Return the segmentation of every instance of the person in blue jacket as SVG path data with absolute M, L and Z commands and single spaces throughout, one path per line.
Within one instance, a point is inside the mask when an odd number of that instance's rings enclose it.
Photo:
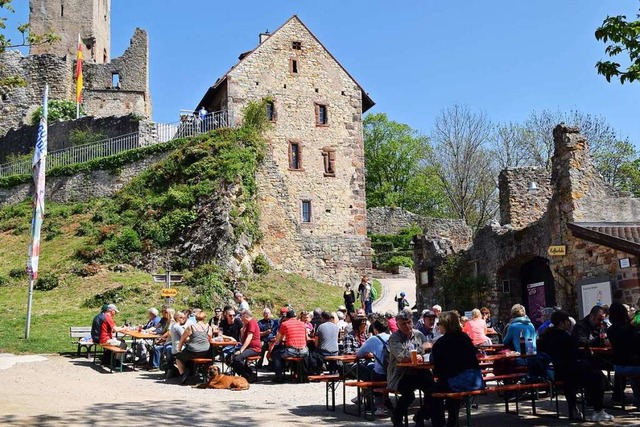
M 533 351 L 537 352 L 536 341 L 536 330 L 533 324 L 527 315 L 524 307 L 520 304 L 514 304 L 511 310 L 511 314 L 512 318 L 506 328 L 506 332 L 503 339 L 505 345 L 516 351 L 521 352 L 521 346 L 520 337 L 523 336 L 526 346 L 528 341 L 531 339 Z

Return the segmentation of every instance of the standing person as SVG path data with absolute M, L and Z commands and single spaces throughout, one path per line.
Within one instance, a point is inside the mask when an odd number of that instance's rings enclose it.
M 396 295 L 393 300 L 397 302 L 398 312 L 402 311 L 405 307 L 409 307 L 411 305 L 410 304 L 406 298 L 406 294 L 404 291 L 400 291 L 400 296 Z
M 481 311 L 477 308 L 472 310 L 472 319 L 467 321 L 464 326 L 462 330 L 464 332 L 470 337 L 474 345 L 477 346 L 483 344 L 491 344 L 491 340 L 486 336 L 487 330 L 486 321 L 482 317 Z
M 587 400 L 594 406 L 594 412 L 591 417 L 591 421 L 608 421 L 614 418 L 603 410 L 603 398 L 606 379 L 601 370 L 588 359 L 582 357 L 582 353 L 579 351 L 577 341 L 568 333 L 571 326 L 570 317 L 566 312 L 559 310 L 551 313 L 551 325 L 542 333 L 540 341 L 540 351 L 549 355 L 553 363 L 555 380 L 564 382 L 563 388 L 569 409 L 569 419 L 582 418 L 581 414 L 576 405 L 576 391 L 579 386 L 584 386 Z
M 347 312 L 351 313 L 355 312 L 355 308 L 354 303 L 355 305 L 356 297 L 355 293 L 351 288 L 351 284 L 347 283 L 345 286 L 345 290 L 344 291 L 343 296 L 345 307 Z
M 364 309 L 366 316 L 372 312 L 372 304 L 371 289 L 372 285 L 369 281 L 366 275 L 363 275 L 361 281 L 361 282 L 358 288 L 360 301 L 361 301 L 361 308 Z
M 477 390 L 484 387 L 482 376 L 477 357 L 477 351 L 469 336 L 462 331 L 458 314 L 454 311 L 448 311 L 441 314 L 438 326 L 439 331 L 442 335 L 433 345 L 430 361 L 434 364 L 434 374 L 438 379 L 435 389 L 440 392 L 457 392 Z M 445 426 L 444 408 L 447 408 L 448 415 L 447 426 L 458 426 L 458 416 L 460 405 L 460 401 L 456 399 L 448 399 L 444 405 L 442 399 L 433 399 L 432 425 L 436 427 Z M 478 310 L 478 319 L 485 323 L 481 318 L 480 311 Z
M 202 106 L 198 113 L 200 121 L 201 121 L 201 131 L 205 133 L 208 129 L 207 128 L 206 120 L 208 113 L 204 106 Z
M 613 349 L 613 353 L 614 369 L 616 374 L 635 375 L 630 381 L 633 392 L 633 405 L 640 408 L 640 364 L 640 333 L 631 325 L 626 308 L 621 303 L 613 303 L 609 309 L 610 319 L 612 324 L 608 331 L 608 337 Z M 620 399 L 624 398 L 624 383 L 620 382 L 616 390 L 620 395 Z
M 423 421 L 428 411 L 428 399 L 434 384 L 433 374 L 428 370 L 400 367 L 396 366 L 400 362 L 411 362 L 411 352 L 416 350 L 418 363 L 423 363 L 425 336 L 417 330 L 413 329 L 413 313 L 407 308 L 395 315 L 399 330 L 389 337 L 389 354 L 387 376 L 388 389 L 398 391 L 401 395 L 392 413 L 391 418 L 394 427 L 403 426 L 403 416 L 415 398 L 415 390 L 421 389 L 425 396 L 424 403 L 414 418 L 417 424 Z
M 245 309 L 242 313 L 241 320 L 244 325 L 242 332 L 240 348 L 236 350 L 231 359 L 231 364 L 235 373 L 243 377 L 253 383 L 253 375 L 251 368 L 245 364 L 248 357 L 259 355 L 261 350 L 260 331 L 259 325 L 252 315 L 250 309 Z
M 238 315 L 241 315 L 242 311 L 249 309 L 249 305 L 244 296 L 241 292 L 235 292 L 234 297 L 238 305 L 237 311 Z
M 295 318 L 295 311 L 289 310 L 286 315 L 286 320 L 281 324 L 277 335 L 273 344 L 272 357 L 272 361 L 275 373 L 275 377 L 274 382 L 280 383 L 284 381 L 284 357 L 306 357 L 309 353 L 307 345 L 307 330 L 304 324 Z M 280 345 L 283 341 L 285 345 Z
M 177 363 L 177 367 L 179 371 L 181 384 L 185 383 L 189 375 L 189 370 L 187 366 L 187 362 L 195 358 L 205 358 L 210 357 L 210 341 L 212 337 L 212 328 L 205 322 L 206 314 L 203 310 L 196 314 L 196 323 L 188 326 L 182 335 L 177 346 L 183 350 L 176 355 Z

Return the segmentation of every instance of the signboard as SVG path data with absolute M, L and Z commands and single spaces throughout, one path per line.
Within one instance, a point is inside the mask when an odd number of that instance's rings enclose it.
M 621 269 L 624 268 L 629 268 L 630 266 L 630 259 L 628 258 L 623 258 L 619 260 L 619 265 Z
M 541 324 L 541 309 L 546 306 L 546 299 L 544 282 L 538 282 L 536 283 L 528 284 L 526 285 L 528 297 L 528 304 L 527 311 L 531 320 L 536 324 Z
M 174 297 L 176 296 L 178 292 L 177 289 L 173 288 L 163 288 L 161 291 L 161 296 L 164 297 Z
M 429 283 L 428 275 L 428 271 L 424 271 L 420 272 L 420 281 L 422 285 L 428 285 Z
M 166 281 L 167 275 L 165 274 L 152 274 L 152 275 L 154 282 L 159 283 L 165 283 Z M 178 283 L 182 282 L 183 278 L 183 274 L 171 274 L 169 275 L 170 279 L 170 283 Z
M 566 254 L 566 245 L 557 245 L 553 246 L 549 246 L 548 249 L 548 255 L 551 256 L 565 256 Z
M 583 318 L 588 315 L 593 306 L 611 305 L 612 299 L 611 283 L 608 277 L 601 277 L 603 278 L 591 279 L 587 279 L 578 283 L 579 289 L 579 294 L 580 312 Z

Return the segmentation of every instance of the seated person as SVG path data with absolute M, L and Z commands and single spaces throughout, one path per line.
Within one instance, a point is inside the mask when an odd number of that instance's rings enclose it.
M 359 358 L 364 358 L 369 354 L 373 355 L 373 361 L 370 363 L 365 363 L 365 368 L 360 373 L 360 379 L 367 381 L 386 381 L 387 375 L 384 364 L 385 352 L 384 350 L 386 346 L 388 352 L 388 341 L 390 336 L 388 332 L 386 318 L 382 317 L 375 320 L 372 325 L 373 329 L 373 333 L 357 351 L 356 354 Z M 376 410 L 376 415 L 384 415 L 384 409 L 381 395 L 377 394 L 375 398 Z M 386 404 L 391 407 L 389 400 Z
M 146 333 L 155 334 L 157 329 L 161 323 L 162 319 L 159 315 L 157 308 L 149 308 L 147 311 L 148 319 L 146 324 L 142 326 L 142 332 Z M 134 351 L 137 357 L 138 361 L 143 363 L 149 361 L 149 353 L 153 345 L 153 340 L 136 340 L 136 347 Z
M 591 417 L 591 421 L 603 421 L 612 420 L 613 416 L 606 413 L 603 409 L 603 398 L 606 379 L 601 370 L 588 359 L 582 358 L 583 353 L 579 352 L 578 344 L 573 336 L 569 335 L 568 331 L 571 326 L 569 315 L 565 312 L 560 310 L 551 313 L 551 326 L 546 329 L 540 340 L 540 351 L 549 355 L 553 363 L 555 380 L 564 382 L 563 388 L 569 409 L 569 419 L 581 418 L 579 411 L 576 406 L 576 391 L 578 386 L 584 386 L 587 400 L 594 406 L 594 412 Z
M 438 329 L 435 325 L 436 316 L 434 312 L 428 309 L 423 311 L 422 317 L 422 321 L 419 325 L 417 329 L 422 332 L 426 339 L 425 350 L 430 351 L 433 344 L 441 335 Z
M 241 337 L 241 331 L 243 327 L 243 323 L 241 319 L 237 317 L 234 309 L 229 306 L 225 308 L 225 312 L 224 319 L 221 321 L 222 337 L 229 340 L 240 341 Z
M 611 325 L 608 331 L 608 337 L 613 349 L 613 357 L 615 374 L 635 375 L 636 377 L 630 379 L 631 386 L 633 391 L 633 405 L 640 408 L 640 371 L 640 332 L 631 325 L 627 309 L 621 303 L 613 303 L 609 310 Z M 621 382 L 618 389 L 622 399 L 624 383 Z
M 357 351 L 364 343 L 367 339 L 366 332 L 366 317 L 355 317 L 352 322 L 352 329 L 349 333 L 345 334 L 343 341 L 343 354 L 355 354 Z
M 472 339 L 473 345 L 477 346 L 483 344 L 491 344 L 491 340 L 486 336 L 487 330 L 486 321 L 482 317 L 481 311 L 477 308 L 472 310 L 472 319 L 467 321 L 464 326 L 462 330 L 464 332 Z
M 102 323 L 104 322 L 107 310 L 108 310 L 109 304 L 104 304 L 101 308 L 100 313 L 95 316 L 92 322 L 91 333 L 91 338 L 93 343 L 97 345 L 100 341 L 100 335 L 102 327 Z
M 260 329 L 257 322 L 253 317 L 250 309 L 244 309 L 241 316 L 241 320 L 244 325 L 242 329 L 241 342 L 240 348 L 235 351 L 231 359 L 231 365 L 235 373 L 245 378 L 249 381 L 252 381 L 253 375 L 251 368 L 245 363 L 248 357 L 259 355 L 261 350 Z
M 323 311 L 320 315 L 322 322 L 317 328 L 315 336 L 315 348 L 324 356 L 329 356 L 338 355 L 338 338 L 340 330 L 336 324 L 332 322 L 330 313 Z
M 576 323 L 571 333 L 579 347 L 595 346 L 596 347 L 602 345 L 600 341 L 600 331 L 605 319 L 605 313 L 601 306 L 594 306 L 586 317 Z
M 434 384 L 433 374 L 428 370 L 397 366 L 399 362 L 411 362 L 411 351 L 417 351 L 417 362 L 422 363 L 425 350 L 423 346 L 426 341 L 425 337 L 420 331 L 413 329 L 413 313 L 407 308 L 396 315 L 398 330 L 391 335 L 388 342 L 389 348 L 389 355 L 387 373 L 387 389 L 397 391 L 401 394 L 392 413 L 391 418 L 394 427 L 404 426 L 403 416 L 415 398 L 415 390 L 421 389 L 425 396 L 429 396 Z M 425 417 L 428 416 L 428 403 L 426 399 L 424 403 L 414 418 L 416 425 L 423 425 Z
M 155 333 L 161 333 L 163 330 L 161 337 L 153 345 L 153 349 L 150 370 L 154 371 L 159 369 L 161 356 L 162 354 L 167 352 L 167 348 L 171 346 L 170 333 L 169 329 L 174 320 L 175 310 L 170 308 L 163 308 L 163 316 L 164 324 L 161 328 L 159 323 Z
M 170 335 L 170 345 L 165 348 L 166 372 L 168 377 L 172 375 L 175 361 L 175 356 L 181 349 L 179 344 L 182 334 L 184 333 L 187 317 L 184 312 L 176 312 L 174 315 L 174 320 L 171 324 L 169 331 Z
M 257 321 L 260 329 L 261 349 L 260 359 L 257 365 L 258 367 L 262 366 L 264 358 L 269 346 L 269 342 L 270 336 L 279 323 L 279 319 L 273 319 L 271 316 L 271 310 L 266 306 L 263 311 L 263 318 Z
M 309 353 L 307 345 L 307 331 L 306 326 L 302 322 L 295 318 L 295 311 L 289 310 L 286 315 L 286 320 L 281 323 L 278 333 L 272 345 L 272 361 L 275 373 L 275 382 L 284 382 L 284 357 L 306 357 Z
M 214 316 L 209 320 L 209 324 L 210 326 L 214 326 L 217 328 L 219 328 L 222 321 L 224 317 L 222 308 L 218 307 L 216 307 L 214 311 Z
M 126 348 L 126 345 L 123 340 L 116 340 L 113 336 L 113 332 L 119 332 L 125 328 L 117 327 L 115 325 L 114 317 L 119 311 L 114 304 L 109 304 L 105 312 L 104 321 L 102 322 L 99 339 L 98 341 L 100 345 L 114 345 L 122 348 Z M 110 363 L 112 352 L 105 349 L 103 353 L 102 363 L 105 365 Z
M 520 304 L 514 304 L 511 310 L 511 314 L 512 318 L 507 326 L 503 341 L 505 345 L 515 351 L 522 352 L 520 340 L 521 331 L 525 341 L 526 342 L 531 339 L 534 353 L 537 349 L 536 344 L 537 339 L 535 327 L 534 326 L 527 315 L 524 307 Z M 515 361 L 517 365 L 526 365 L 526 360 L 523 358 L 519 358 Z
M 438 379 L 434 390 L 441 392 L 460 391 L 468 391 L 480 389 L 484 387 L 482 376 L 477 357 L 477 351 L 470 337 L 461 329 L 459 315 L 454 311 L 447 311 L 440 314 L 438 327 L 442 335 L 433 345 L 431 356 L 431 361 L 434 365 L 433 373 Z M 458 414 L 461 401 L 456 399 L 448 399 L 444 405 L 442 399 L 434 399 L 431 413 L 432 425 L 438 427 L 445 425 L 444 409 L 447 408 L 448 416 L 447 426 L 453 426 L 458 425 Z M 485 322 L 481 317 L 480 310 L 477 310 L 477 319 L 482 322 L 485 329 Z
M 178 346 L 181 350 L 176 356 L 177 362 L 176 364 L 180 375 L 180 382 L 184 385 L 189 375 L 189 370 L 187 364 L 188 361 L 195 358 L 207 358 L 211 357 L 210 346 L 210 341 L 212 337 L 212 328 L 205 322 L 206 314 L 203 310 L 196 314 L 196 323 L 190 325 L 186 328 L 179 341 Z

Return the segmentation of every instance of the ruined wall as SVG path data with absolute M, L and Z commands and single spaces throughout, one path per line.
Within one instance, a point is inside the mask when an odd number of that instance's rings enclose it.
M 85 49 L 84 60 L 91 60 L 98 63 L 108 62 L 110 55 L 110 0 L 30 0 L 30 30 L 38 34 L 53 32 L 60 37 L 60 40 L 52 44 L 30 46 L 30 55 L 51 54 L 61 57 L 69 56 L 74 59 L 77 49 L 77 38 L 79 33 Z
M 122 56 L 113 59 L 109 64 L 97 64 L 87 63 L 84 70 L 85 80 L 84 106 L 87 113 L 97 116 L 117 116 L 131 114 L 135 114 L 150 118 L 152 113 L 151 97 L 149 87 L 149 44 L 147 32 L 137 27 L 128 47 Z M 117 85 L 114 85 L 114 75 L 118 75 Z
M 29 122 L 31 114 L 37 106 L 42 104 L 42 100 L 45 84 L 49 83 L 49 99 L 68 99 L 73 98 L 73 62 L 65 58 L 52 55 L 29 56 L 25 58 L 19 51 L 6 51 L 0 55 L 0 78 L 17 77 L 23 79 L 26 83 L 25 87 L 0 88 L 0 135 L 4 135 L 12 128 L 16 128 Z
M 48 129 L 48 151 L 50 152 L 70 147 L 69 138 L 73 130 L 77 129 L 94 134 L 103 134 L 105 139 L 138 132 L 146 127 L 137 118 L 130 116 L 123 116 L 119 117 L 107 117 L 103 118 L 85 117 L 76 120 L 50 123 Z M 37 135 L 38 125 L 28 125 L 15 130 L 11 130 L 4 136 L 0 137 L 0 164 L 5 163 L 8 155 L 24 155 L 33 151 Z
M 531 167 L 523 167 L 519 168 L 507 168 L 499 173 L 499 190 L 500 224 L 509 224 L 515 229 L 520 229 L 528 226 L 542 217 L 547 209 L 547 205 L 552 195 L 551 178 L 549 173 L 545 168 Z M 530 183 L 536 183 L 538 192 L 532 193 L 529 189 Z
M 261 215 L 260 224 L 265 236 L 262 244 L 264 251 L 276 268 L 299 272 L 317 279 L 337 284 L 355 283 L 359 275 L 370 267 L 370 248 L 366 233 L 366 212 L 361 89 L 298 20 L 295 16 L 238 64 L 227 76 L 229 107 L 236 118 L 241 118 L 241 111 L 249 100 L 259 100 L 268 96 L 273 97 L 277 120 L 267 135 L 270 145 L 270 153 L 258 176 Z M 301 149 L 301 170 L 289 170 L 289 141 L 299 142 Z M 326 147 L 335 151 L 335 176 L 325 176 L 322 149 Z M 317 104 L 327 105 L 328 126 L 316 126 L 315 109 Z M 302 200 L 312 201 L 312 222 L 302 223 Z M 298 73 L 292 73 L 290 59 L 297 60 Z M 301 50 L 292 49 L 292 41 L 301 41 Z
M 149 167 L 165 158 L 170 153 L 160 153 L 126 165 L 116 171 L 100 170 L 85 172 L 70 176 L 52 177 L 47 177 L 45 194 L 48 201 L 61 202 L 69 202 L 86 201 L 96 198 L 112 196 L 134 178 Z M 0 208 L 9 205 L 21 202 L 31 198 L 33 194 L 33 184 L 19 184 L 9 189 L 0 188 Z

